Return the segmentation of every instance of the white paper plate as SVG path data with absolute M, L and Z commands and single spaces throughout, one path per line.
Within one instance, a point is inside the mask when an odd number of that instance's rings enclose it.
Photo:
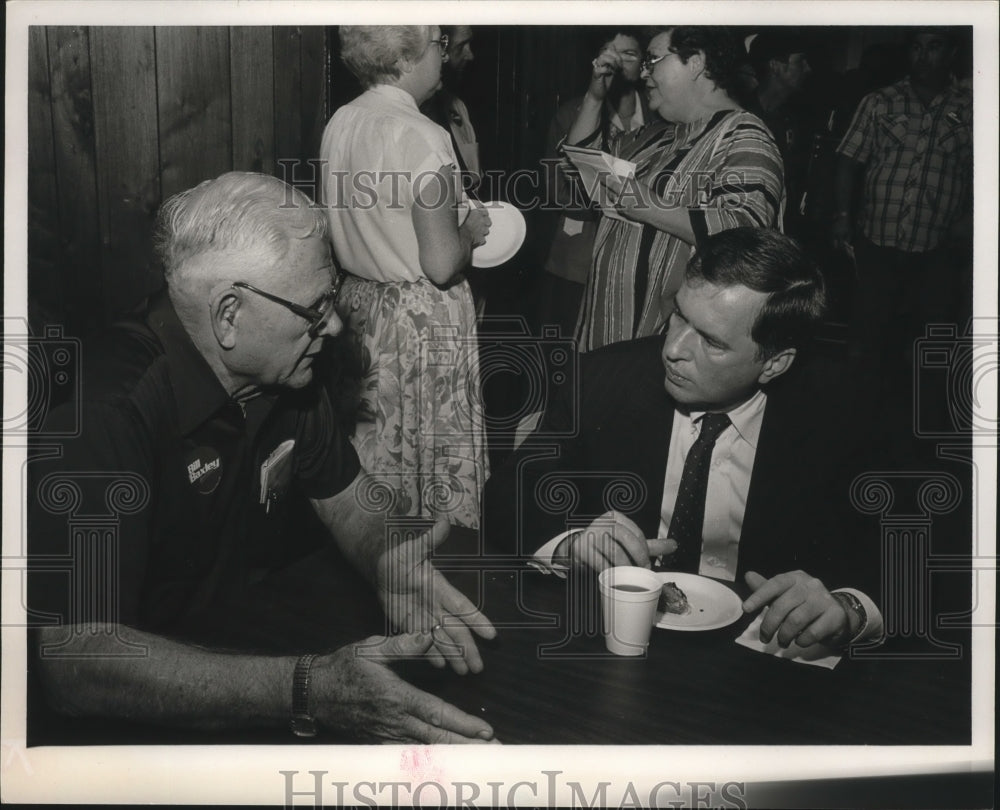
M 736 593 L 723 583 L 710 578 L 688 573 L 672 572 L 655 572 L 662 582 L 673 582 L 684 592 L 691 607 L 691 612 L 683 615 L 657 612 L 656 628 L 684 631 L 707 631 L 727 626 L 743 616 L 742 601 Z
M 500 265 L 512 258 L 523 244 L 526 234 L 526 223 L 521 211 L 507 202 L 496 201 L 483 204 L 491 219 L 490 231 L 484 244 L 474 249 L 472 253 L 472 266 L 479 268 L 490 268 Z

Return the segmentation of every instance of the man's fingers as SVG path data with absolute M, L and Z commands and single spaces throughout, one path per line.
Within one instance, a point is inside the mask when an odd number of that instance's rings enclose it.
M 356 644 L 355 648 L 358 655 L 367 658 L 377 658 L 384 662 L 391 662 L 425 655 L 433 643 L 433 639 L 430 633 L 405 633 L 389 637 L 377 636 L 372 636 Z
M 442 608 L 442 618 L 448 613 L 463 623 L 479 636 L 486 639 L 492 639 L 496 637 L 496 630 L 487 616 L 474 606 L 468 598 L 446 580 L 439 572 L 434 581 L 436 590 L 440 594 L 439 601 Z
M 768 610 L 763 615 L 760 630 L 760 637 L 763 642 L 767 643 L 784 624 L 790 613 L 802 603 L 801 599 L 793 598 L 790 591 L 785 591 L 780 597 L 769 603 Z
M 787 612 L 783 621 L 777 629 L 777 637 L 780 646 L 787 647 L 819 616 L 814 605 L 806 601 Z
M 795 640 L 798 645 L 804 647 L 818 643 L 822 643 L 842 633 L 847 620 L 844 615 L 838 615 L 837 608 L 832 608 L 823 613 L 799 634 Z M 844 614 L 841 608 L 839 613 Z
M 777 578 L 766 579 L 758 573 L 753 571 L 748 571 L 745 575 L 745 582 L 754 592 L 743 602 L 743 610 L 748 613 L 754 612 L 767 604 L 784 589 L 776 582 Z
M 648 557 L 653 558 L 674 553 L 677 549 L 677 544 L 675 540 L 667 538 L 646 539 Z
M 477 673 L 482 671 L 483 664 L 477 648 L 471 634 L 464 624 L 457 621 L 453 623 L 445 623 L 435 633 L 435 640 L 436 644 L 457 674 L 465 674 L 470 671 Z
M 437 697 L 406 684 L 409 711 L 412 717 L 429 728 L 420 728 L 424 742 L 440 742 L 434 736 L 440 737 L 441 733 L 455 735 L 455 742 L 468 742 L 475 740 L 490 741 L 494 735 L 492 727 L 483 720 L 466 713 Z M 433 738 L 427 738 L 428 733 Z

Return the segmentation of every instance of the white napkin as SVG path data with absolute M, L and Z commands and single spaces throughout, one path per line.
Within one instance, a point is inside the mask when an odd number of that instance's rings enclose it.
M 760 641 L 759 632 L 763 616 L 761 613 L 736 640 L 736 643 L 753 650 L 792 660 L 801 663 L 833 669 L 841 659 L 840 655 L 824 645 L 817 644 L 804 648 L 792 643 L 786 648 L 780 647 L 776 634 L 767 645 Z

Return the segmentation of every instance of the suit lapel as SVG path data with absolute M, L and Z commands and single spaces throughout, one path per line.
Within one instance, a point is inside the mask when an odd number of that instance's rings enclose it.
M 797 405 L 795 380 L 790 380 L 791 388 L 784 386 L 769 391 L 751 477 L 740 540 L 739 562 L 738 569 L 741 574 L 748 569 L 775 565 L 778 559 L 787 557 L 787 553 L 777 553 L 784 541 L 784 526 L 789 506 L 788 499 L 795 497 L 796 484 L 803 473 L 799 466 L 803 450 L 808 444 L 809 420 L 802 420 L 802 409 Z M 767 576 L 774 572 L 759 571 Z

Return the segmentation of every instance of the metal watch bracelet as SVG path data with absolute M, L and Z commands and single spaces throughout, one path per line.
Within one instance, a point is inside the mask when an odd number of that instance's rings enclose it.
M 868 619 L 867 612 L 863 604 L 854 594 L 844 591 L 837 591 L 832 593 L 832 595 L 844 609 L 847 613 L 853 612 L 859 617 L 859 626 L 857 631 L 849 636 L 848 643 L 855 641 L 863 632 L 868 624 Z
M 296 663 L 293 675 L 292 694 L 291 725 L 292 732 L 298 737 L 314 737 L 317 733 L 317 723 L 309 712 L 309 690 L 311 679 L 311 668 L 314 661 L 318 656 L 314 654 L 307 654 L 301 656 Z

